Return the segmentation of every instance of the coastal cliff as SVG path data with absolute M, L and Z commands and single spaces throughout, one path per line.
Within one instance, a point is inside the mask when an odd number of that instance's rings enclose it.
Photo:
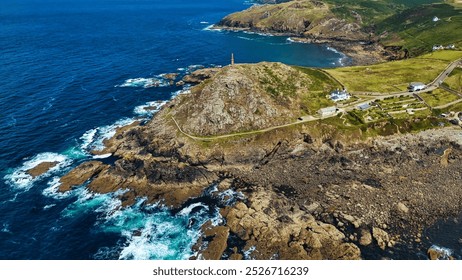
M 241 31 L 248 31 L 278 35 L 291 36 L 294 41 L 313 43 L 326 44 L 339 50 L 352 58 L 354 64 L 362 65 L 373 64 L 390 60 L 398 60 L 431 52 L 433 46 L 459 44 L 462 34 L 457 22 L 462 16 L 459 3 L 436 3 L 430 4 L 426 1 L 397 2 L 393 1 L 350 1 L 328 0 L 324 1 L 312 0 L 294 0 L 281 3 L 273 3 L 253 6 L 246 10 L 227 15 L 214 28 Z
M 373 34 L 371 29 L 366 27 L 360 14 L 352 11 L 357 17 L 344 17 L 343 14 L 336 13 L 336 6 L 328 2 L 305 0 L 295 0 L 277 4 L 254 6 L 244 11 L 229 15 L 222 19 L 215 27 L 221 29 L 242 30 L 288 36 L 294 37 L 294 41 L 314 43 L 327 44 L 343 52 L 352 58 L 354 64 L 372 64 L 393 59 L 399 59 L 407 56 L 398 48 L 386 48 L 377 43 L 378 37 Z
M 461 212 L 462 190 L 456 187 L 461 180 L 459 167 L 462 162 L 462 144 L 459 137 L 460 129 L 439 129 L 420 133 L 371 138 L 363 138 L 361 129 L 340 130 L 334 122 L 317 121 L 244 136 L 218 137 L 222 134 L 261 129 L 295 119 L 302 111 L 315 109 L 301 105 L 320 89 L 336 87 L 335 81 L 318 78 L 323 72 L 304 72 L 296 68 L 274 63 L 262 63 L 254 65 L 231 65 L 223 68 L 191 89 L 191 93 L 179 96 L 168 103 L 145 125 L 136 124 L 119 129 L 114 137 L 105 142 L 106 148 L 98 153 L 112 153 L 114 164 L 93 161 L 82 164 L 61 178 L 61 190 L 66 191 L 89 180 L 88 189 L 101 194 L 121 189 L 127 190 L 120 197 L 124 206 L 132 205 L 138 197 L 147 197 L 147 203 L 159 202 L 174 209 L 180 206 L 191 198 L 199 196 L 213 184 L 222 192 L 229 189 L 243 194 L 244 198 L 231 205 L 223 206 L 220 211 L 223 220 L 219 225 L 203 224 L 203 234 L 196 246 L 197 258 L 214 259 L 240 259 L 244 258 L 267 259 L 355 259 L 367 257 L 366 252 L 378 250 L 382 256 L 391 256 L 395 247 L 406 246 L 410 242 L 418 244 L 422 230 L 439 219 Z M 275 86 L 283 86 L 277 92 L 284 93 L 285 80 L 295 88 L 286 89 L 287 94 L 274 95 L 270 89 Z M 264 79 L 270 76 L 279 83 L 274 84 Z M 376 123 L 378 129 L 387 125 Z M 293 84 L 292 77 L 299 83 Z

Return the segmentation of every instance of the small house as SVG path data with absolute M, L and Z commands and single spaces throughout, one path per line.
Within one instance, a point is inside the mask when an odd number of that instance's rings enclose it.
M 434 22 L 438 22 L 440 19 L 436 16 L 434 16 L 432 21 Z
M 321 108 L 318 112 L 321 117 L 331 116 L 336 114 L 337 110 L 338 109 L 334 106 L 331 107 Z
M 409 92 L 419 91 L 425 89 L 426 87 L 426 85 L 424 83 L 420 82 L 413 82 L 409 84 L 408 88 Z
M 434 51 L 440 50 L 444 50 L 444 47 L 441 45 L 434 45 L 432 49 Z
M 349 94 L 346 90 L 339 91 L 338 89 L 330 93 L 330 99 L 334 101 L 335 102 L 346 100 L 350 99 L 351 96 Z

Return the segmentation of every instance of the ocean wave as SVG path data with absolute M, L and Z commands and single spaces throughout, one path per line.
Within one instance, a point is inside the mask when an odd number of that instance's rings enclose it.
M 160 110 L 168 101 L 150 101 L 152 102 L 148 102 L 143 105 L 138 105 L 140 106 L 135 107 L 134 112 L 136 115 L 143 116 L 151 116 Z
M 93 193 L 87 189 L 85 185 L 80 187 L 73 190 L 72 195 L 76 196 L 77 200 L 70 204 L 62 211 L 61 215 L 64 217 L 73 217 L 81 215 L 84 213 L 94 212 L 97 209 L 102 206 L 109 201 L 113 199 L 112 193 L 104 194 Z
M 61 185 L 60 178 L 61 177 L 54 177 L 51 181 L 47 183 L 48 185 L 48 187 L 43 190 L 42 193 L 44 196 L 53 198 L 58 199 L 66 198 L 70 196 L 71 194 L 71 192 L 66 192 L 64 193 L 59 191 L 59 186 Z
M 200 203 L 195 203 L 190 205 L 187 207 L 182 209 L 177 215 L 182 216 L 190 216 L 192 212 L 193 213 L 198 211 L 198 209 L 205 208 L 203 209 L 208 210 L 209 208 L 208 206 L 204 204 L 199 202 Z
M 104 146 L 104 141 L 113 137 L 115 134 L 118 128 L 129 125 L 138 120 L 134 118 L 123 118 L 111 125 L 104 126 L 89 130 L 86 132 L 84 134 L 80 139 L 83 142 L 80 146 L 82 150 L 88 152 L 92 150 L 100 151 L 104 149 L 105 145 Z
M 191 92 L 191 86 L 189 85 L 185 85 L 182 90 L 179 90 L 172 93 L 172 98 L 177 97 L 175 96 L 186 94 L 190 94 Z
M 226 206 L 230 206 L 235 203 L 239 200 L 244 200 L 245 198 L 244 194 L 241 192 L 236 192 L 235 190 L 229 189 L 219 193 L 219 197 L 221 201 L 222 204 Z
M 41 153 L 24 162 L 23 165 L 15 169 L 10 173 L 4 176 L 4 178 L 7 184 L 15 188 L 27 190 L 31 188 L 35 182 L 41 179 L 49 176 L 63 170 L 71 165 L 73 161 L 71 159 L 64 155 L 56 153 L 47 152 L 45 153 Z M 57 162 L 57 164 L 42 174 L 36 177 L 34 177 L 26 172 L 36 167 L 40 164 L 46 162 Z
M 222 218 L 219 212 L 219 208 L 210 209 L 209 205 L 202 202 L 191 203 L 187 205 L 176 214 L 172 214 L 171 210 L 158 204 L 146 205 L 146 199 L 140 199 L 133 205 L 129 207 L 118 207 L 115 211 L 110 207 L 105 209 L 101 208 L 101 215 L 98 222 L 99 229 L 104 232 L 121 233 L 121 236 L 124 241 L 118 244 L 118 250 L 114 247 L 110 248 L 105 248 L 97 253 L 94 257 L 96 258 L 113 257 L 114 252 L 118 252 L 118 259 L 126 259 L 145 260 L 149 259 L 164 260 L 169 260 L 188 259 L 196 253 L 191 249 L 201 235 L 201 227 L 205 222 L 210 221 L 217 225 L 223 222 Z
M 131 78 L 124 81 L 124 83 L 114 86 L 117 87 L 140 87 L 144 88 L 159 87 L 165 87 L 170 85 L 170 83 L 167 79 L 163 79 L 160 75 L 154 78 Z
M 202 29 L 204 31 L 220 32 L 225 31 L 221 28 L 214 27 L 216 26 L 213 24 L 211 25 L 209 25 Z
M 253 35 L 257 35 L 265 37 L 274 37 L 274 35 L 269 33 L 258 32 L 250 31 L 242 31 L 243 33 Z
M 55 204 L 48 204 L 50 205 L 46 205 L 42 208 L 45 210 L 49 209 L 57 205 Z
M 332 47 L 327 46 L 326 49 L 333 52 L 339 54 L 343 54 L 341 52 Z

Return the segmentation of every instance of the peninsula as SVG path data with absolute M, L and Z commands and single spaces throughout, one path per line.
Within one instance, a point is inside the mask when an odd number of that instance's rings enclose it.
M 200 196 L 212 185 L 222 192 L 229 189 L 244 194 L 236 203 L 221 206 L 220 213 L 223 218 L 220 223 L 206 223 L 194 249 L 199 259 L 352 259 L 393 258 L 399 252 L 412 250 L 425 252 L 432 259 L 445 257 L 426 243 L 423 231 L 439 220 L 458 215 L 462 212 L 461 166 L 462 162 L 462 117 L 461 58 L 460 1 L 432 4 L 428 1 L 336 1 L 294 0 L 281 3 L 257 6 L 224 18 L 216 27 L 290 35 L 304 41 L 330 44 L 355 58 L 356 64 L 369 64 L 332 69 L 314 69 L 276 63 L 234 64 L 220 68 L 204 69 L 183 78 L 183 83 L 195 83 L 188 94 L 180 94 L 169 102 L 145 124 L 136 123 L 119 129 L 115 136 L 105 142 L 105 149 L 94 154 L 111 154 L 115 161 L 111 163 L 95 160 L 83 163 L 61 178 L 60 190 L 65 192 L 86 182 L 91 191 L 105 193 L 126 190 L 120 197 L 124 208 L 134 204 L 137 197 L 147 197 L 146 203 L 160 202 L 174 210 L 192 198 Z M 434 44 L 445 46 L 455 44 L 450 50 L 431 50 Z M 433 16 L 441 20 L 428 27 L 423 21 L 433 22 Z M 452 31 L 443 34 L 444 27 Z

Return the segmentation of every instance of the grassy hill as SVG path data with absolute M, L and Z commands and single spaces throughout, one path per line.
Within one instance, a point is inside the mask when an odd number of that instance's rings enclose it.
M 207 136 L 234 133 L 260 129 L 292 122 L 302 115 L 315 114 L 319 108 L 334 105 L 325 95 L 334 89 L 340 88 L 340 84 L 322 71 L 315 69 L 301 69 L 297 67 L 292 67 L 279 63 L 269 63 L 265 62 L 256 64 L 238 64 L 222 68 L 213 78 L 209 79 L 194 87 L 191 94 L 178 97 L 178 104 L 173 107 L 170 113 L 187 133 L 199 136 Z

